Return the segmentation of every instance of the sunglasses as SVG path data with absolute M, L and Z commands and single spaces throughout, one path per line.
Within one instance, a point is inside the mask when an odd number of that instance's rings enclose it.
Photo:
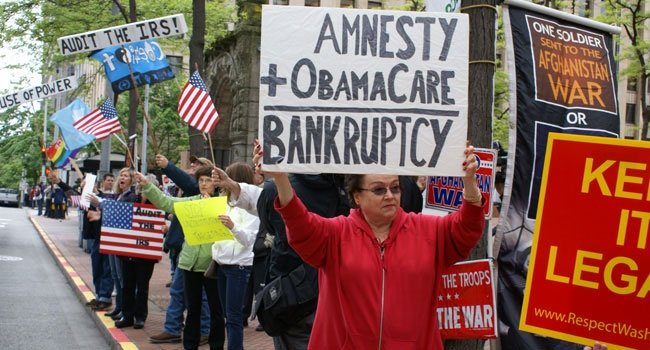
M 380 196 L 384 196 L 389 191 L 389 189 L 392 194 L 398 194 L 402 191 L 399 185 L 392 185 L 394 186 L 386 187 L 378 187 L 370 189 L 359 188 L 361 189 L 359 190 L 372 192 L 375 195 Z

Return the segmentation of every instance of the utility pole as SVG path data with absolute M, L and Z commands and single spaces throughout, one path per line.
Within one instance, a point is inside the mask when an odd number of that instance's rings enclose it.
M 204 65 L 205 30 L 205 22 L 206 18 L 205 9 L 205 0 L 193 0 L 193 14 L 192 33 L 189 44 L 190 56 L 189 70 L 190 74 L 198 68 L 202 78 L 205 82 L 206 78 L 202 73 L 205 72 Z M 198 154 L 205 157 L 205 141 L 200 131 L 188 125 L 188 130 L 191 155 Z
M 137 122 L 137 113 L 138 103 L 137 86 L 133 86 L 129 93 L 130 98 L 129 103 L 129 107 L 128 132 L 127 138 L 131 137 L 131 136 L 136 134 Z M 136 0 L 129 0 L 129 23 L 137 22 Z M 124 159 L 128 159 L 128 153 L 131 155 L 133 162 L 137 163 L 136 151 L 135 147 L 131 147 L 132 143 L 128 143 L 129 150 L 127 150 L 127 155 Z M 133 164 L 130 166 L 137 168 L 137 164 Z M 129 55 L 128 51 L 126 54 Z M 128 163 L 128 160 L 125 163 Z
M 492 130 L 494 75 L 496 67 L 495 43 L 496 39 L 497 0 L 462 0 L 461 12 L 469 15 L 470 23 L 469 70 L 469 81 L 468 96 L 469 100 L 468 113 L 468 138 L 475 147 L 491 148 L 492 136 Z M 445 350 L 482 350 L 484 340 L 467 340 L 463 341 L 445 341 Z M 484 235 L 470 255 L 470 259 L 481 259 L 487 257 L 487 241 L 489 233 L 484 231 Z

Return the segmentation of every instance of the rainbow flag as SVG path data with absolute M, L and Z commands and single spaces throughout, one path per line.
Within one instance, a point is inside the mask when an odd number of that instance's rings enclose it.
M 76 149 L 71 151 L 66 149 L 64 140 L 59 139 L 54 143 L 49 146 L 46 151 L 46 154 L 48 158 L 52 163 L 53 168 L 61 168 L 68 164 L 70 157 L 75 157 L 79 150 L 80 149 Z

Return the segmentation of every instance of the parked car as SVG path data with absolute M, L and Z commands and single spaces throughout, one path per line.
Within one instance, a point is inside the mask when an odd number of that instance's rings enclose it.
M 18 190 L 14 189 L 4 188 L 0 188 L 0 204 L 13 206 L 18 207 L 20 206 L 20 193 Z

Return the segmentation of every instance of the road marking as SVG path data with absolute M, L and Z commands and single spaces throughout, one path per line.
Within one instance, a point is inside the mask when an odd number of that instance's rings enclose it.
M 0 255 L 0 261 L 22 261 L 23 259 L 24 258 L 11 256 Z

